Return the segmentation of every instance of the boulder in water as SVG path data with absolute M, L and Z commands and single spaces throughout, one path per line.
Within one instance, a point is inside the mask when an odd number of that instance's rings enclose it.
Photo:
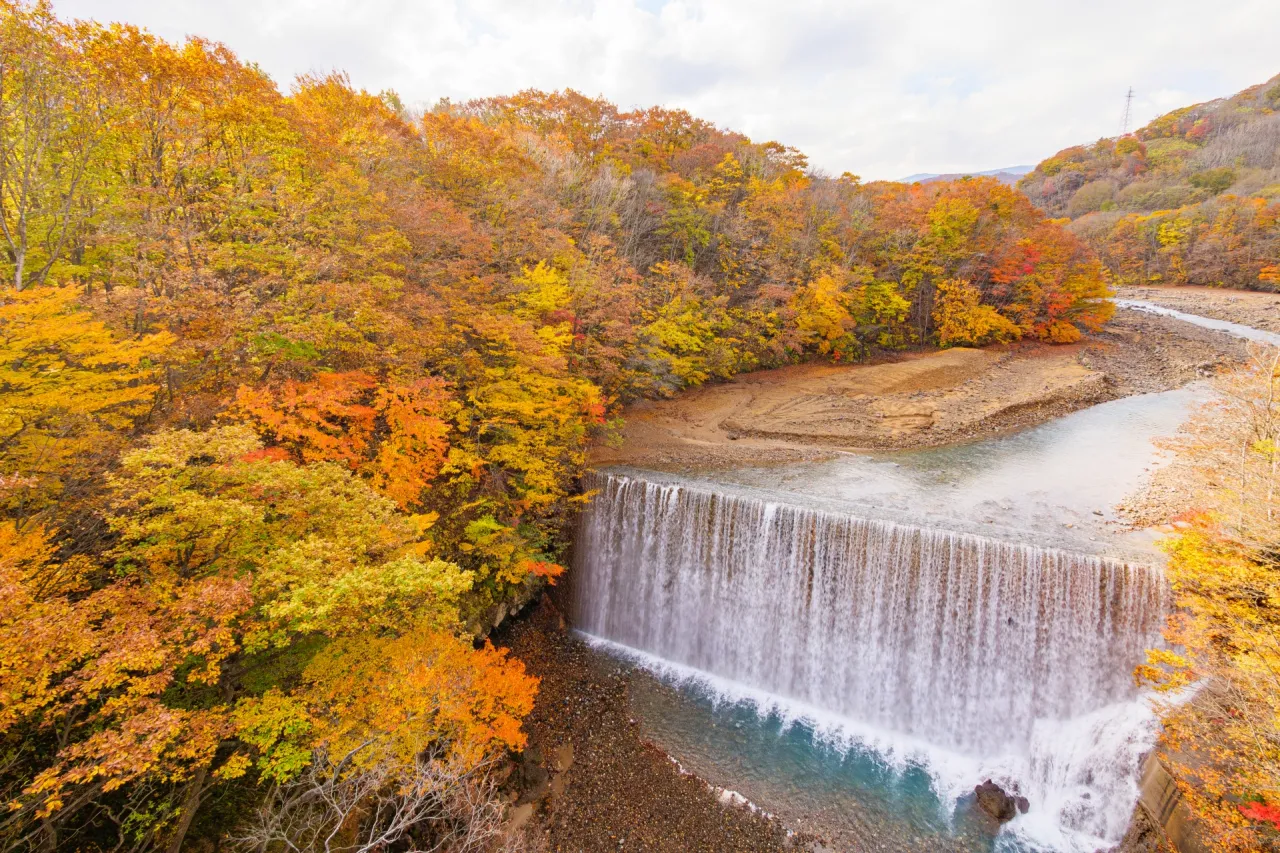
M 977 805 L 987 814 L 1000 823 L 1004 823 L 1012 819 L 1019 813 L 1026 814 L 1029 810 L 1029 801 L 1024 797 L 1016 795 L 1011 795 L 994 782 L 989 779 L 974 788 Z

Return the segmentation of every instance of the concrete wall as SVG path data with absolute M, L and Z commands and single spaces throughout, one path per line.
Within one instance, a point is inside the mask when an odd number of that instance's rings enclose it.
M 1179 853 L 1207 853 L 1207 849 L 1200 841 L 1190 823 L 1190 814 L 1177 789 L 1173 779 L 1153 752 L 1145 761 L 1140 786 L 1141 790 L 1139 808 L 1143 809 L 1154 824 L 1162 828 L 1169 841 Z

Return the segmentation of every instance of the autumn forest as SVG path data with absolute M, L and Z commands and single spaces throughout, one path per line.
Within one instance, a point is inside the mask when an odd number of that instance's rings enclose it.
M 251 62 L 208 40 L 170 43 L 136 27 L 59 19 L 46 2 L 0 0 L 0 194 L 4 244 L 0 326 L 0 849 L 177 851 L 219 837 L 251 850 L 326 849 L 319 840 L 342 829 L 349 849 L 489 849 L 505 820 L 489 772 L 521 748 L 540 683 L 488 633 L 563 577 L 590 445 L 615 441 L 624 406 L 761 369 L 803 362 L 858 363 L 895 351 L 1080 340 L 1112 318 L 1111 286 L 1146 279 L 1271 290 L 1280 287 L 1280 202 L 1274 191 L 1277 86 L 1248 92 L 1248 110 L 1267 110 L 1270 162 L 1232 166 L 1237 112 L 1186 113 L 1122 139 L 1048 159 L 1017 190 L 990 178 L 908 185 L 821 174 L 795 148 L 749 138 L 662 106 L 628 112 L 573 91 L 532 91 L 411 111 L 394 92 L 369 93 L 343 74 L 300 77 L 283 90 Z M 1223 544 L 1200 522 L 1177 558 L 1194 567 Z M 1163 678 L 1187 681 L 1187 661 L 1166 659 Z M 1177 169 L 1188 190 L 1154 182 Z

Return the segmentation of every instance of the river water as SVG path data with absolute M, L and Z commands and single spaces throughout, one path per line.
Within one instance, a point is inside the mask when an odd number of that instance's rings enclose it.
M 581 520 L 573 585 L 574 626 L 601 648 L 659 676 L 635 681 L 633 704 L 646 733 L 688 770 L 844 850 L 1045 851 L 1092 853 L 1120 840 L 1137 798 L 1140 762 L 1155 737 L 1154 714 L 1130 675 L 1146 649 L 1158 645 L 1168 596 L 1151 537 L 1123 532 L 1114 506 L 1168 459 L 1157 439 L 1174 433 L 1206 389 L 1193 386 L 1105 403 L 1014 435 L 960 446 L 890 454 L 846 455 L 820 463 L 721 472 L 709 479 L 622 470 L 601 471 L 589 485 L 599 491 Z M 971 812 L 969 792 L 986 777 L 1028 797 L 1032 809 L 993 835 Z
M 1190 314 L 1142 300 L 1114 299 L 1115 304 L 1119 307 L 1173 318 L 1205 328 L 1223 332 L 1239 338 L 1273 346 L 1280 346 L 1280 334 L 1226 321 Z

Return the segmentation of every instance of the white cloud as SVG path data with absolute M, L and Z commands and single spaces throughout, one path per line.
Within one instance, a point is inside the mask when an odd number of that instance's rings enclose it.
M 973 0 L 964 4 L 939 0 L 787 0 L 389 0 L 54 0 L 60 15 L 132 22 L 173 40 L 192 33 L 224 42 L 245 59 L 257 62 L 285 88 L 297 73 L 342 69 L 368 90 L 395 89 L 408 104 L 430 105 L 442 96 L 459 100 L 535 88 L 572 88 L 628 106 L 677 106 L 758 140 L 775 139 L 807 152 L 814 166 L 876 178 L 1032 163 L 1068 145 L 1118 133 L 1125 90 L 1133 85 L 1135 126 L 1173 107 L 1230 94 L 1280 72 L 1273 36 L 1280 31 L 1280 4 L 1272 0 L 1231 0 L 1208 7 L 1199 0 L 1055 0 Z

